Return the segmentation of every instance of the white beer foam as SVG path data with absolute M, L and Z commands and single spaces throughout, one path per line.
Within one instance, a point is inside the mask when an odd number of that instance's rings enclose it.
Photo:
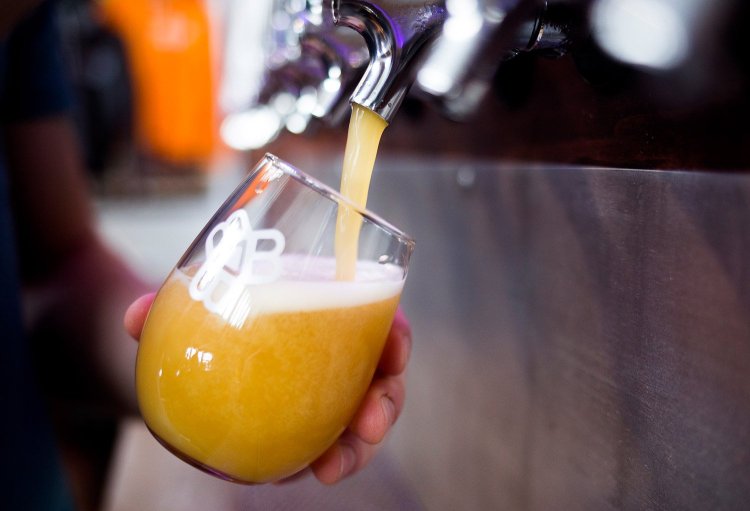
M 353 307 L 390 299 L 401 293 L 404 283 L 403 268 L 393 264 L 383 264 L 367 261 L 358 262 L 355 280 L 349 281 L 335 281 L 335 258 L 310 257 L 294 255 L 281 256 L 282 264 L 281 276 L 275 282 L 246 286 L 241 299 L 244 303 L 235 305 L 251 314 L 313 311 L 327 309 Z M 221 315 L 229 321 L 229 315 L 234 316 L 240 311 L 233 307 L 234 311 L 225 311 Z M 175 274 L 187 283 L 191 279 L 179 269 Z
M 401 292 L 404 282 L 321 282 L 299 281 L 280 281 L 274 284 L 267 284 L 254 287 L 250 290 L 252 305 L 256 312 L 271 313 L 312 311 L 339 308 L 353 307 L 378 302 L 392 298 Z

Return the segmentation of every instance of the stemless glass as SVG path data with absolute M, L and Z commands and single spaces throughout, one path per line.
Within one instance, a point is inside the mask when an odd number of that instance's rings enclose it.
M 154 436 L 178 457 L 221 478 L 246 483 L 262 483 L 278 480 L 299 471 L 324 452 L 347 427 L 370 384 L 396 310 L 414 243 L 410 237 L 371 213 L 359 209 L 331 189 L 275 157 L 267 154 L 212 218 L 164 282 L 149 313 L 139 346 L 136 369 L 136 385 L 141 414 Z M 336 280 L 335 242 L 337 214 L 342 210 L 361 218 L 355 279 Z

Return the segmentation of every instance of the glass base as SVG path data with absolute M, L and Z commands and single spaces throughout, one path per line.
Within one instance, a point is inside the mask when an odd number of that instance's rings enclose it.
M 223 480 L 239 484 L 248 485 L 253 485 L 264 484 L 260 483 L 242 480 L 220 471 L 194 459 L 193 458 L 178 450 L 162 439 L 147 425 L 148 430 L 159 443 L 171 453 L 183 461 L 204 472 Z

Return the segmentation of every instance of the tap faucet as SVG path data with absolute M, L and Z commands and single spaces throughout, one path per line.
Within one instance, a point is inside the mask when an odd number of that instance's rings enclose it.
M 431 43 L 439 34 L 447 15 L 444 0 L 383 0 L 377 1 L 355 0 L 333 0 L 333 16 L 335 24 L 352 28 L 361 34 L 365 40 L 370 54 L 369 64 L 351 97 L 351 101 L 371 110 L 390 122 L 401 104 L 413 82 L 418 68 L 426 55 Z

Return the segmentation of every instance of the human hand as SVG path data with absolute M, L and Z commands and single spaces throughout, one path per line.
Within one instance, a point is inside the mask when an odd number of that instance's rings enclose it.
M 372 459 L 386 435 L 397 419 L 403 407 L 405 398 L 404 371 L 408 361 L 411 349 L 411 329 L 403 312 L 399 309 L 396 314 L 373 380 L 360 406 L 348 428 L 327 451 L 311 463 L 310 467 L 301 473 L 280 482 L 296 479 L 308 472 L 312 471 L 317 479 L 324 484 L 333 484 L 359 471 Z M 124 317 L 124 324 L 127 331 L 134 339 L 139 340 L 148 311 L 155 297 L 155 292 L 141 297 L 131 304 Z

